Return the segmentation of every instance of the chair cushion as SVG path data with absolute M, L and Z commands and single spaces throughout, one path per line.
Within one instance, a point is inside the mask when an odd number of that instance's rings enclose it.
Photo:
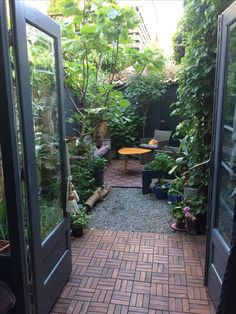
M 140 144 L 140 148 L 144 148 L 154 150 L 158 148 L 158 145 L 143 144 Z
M 103 156 L 107 153 L 108 153 L 110 149 L 109 145 L 103 145 L 99 148 L 96 148 L 94 152 L 94 155 L 97 156 Z
M 158 145 L 158 143 L 157 139 L 151 139 L 148 143 L 148 145 Z

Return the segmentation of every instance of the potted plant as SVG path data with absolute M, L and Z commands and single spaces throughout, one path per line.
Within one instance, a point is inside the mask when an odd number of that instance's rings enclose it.
M 0 252 L 2 252 L 8 250 L 10 246 L 10 243 L 8 239 L 8 234 L 7 219 L 6 208 L 6 204 L 4 200 L 1 200 L 0 203 Z
M 186 229 L 188 233 L 193 235 L 197 234 L 197 230 L 196 225 L 197 218 L 191 213 L 191 211 L 190 207 L 186 206 L 183 209 L 183 210 L 185 217 L 186 225 Z
M 207 186 L 208 182 L 207 183 L 206 178 L 204 172 L 203 173 L 201 169 L 195 168 L 197 169 L 190 170 L 187 172 L 186 177 L 186 181 L 184 187 L 184 195 L 185 197 L 198 194 L 199 190 L 200 190 L 201 186 Z
M 173 168 L 175 164 L 175 160 L 166 153 L 157 153 L 154 159 L 150 162 L 144 166 L 144 170 L 142 172 L 142 180 L 143 194 L 149 193 L 148 192 L 150 183 L 153 178 L 168 179 L 173 179 L 173 176 L 169 175 L 168 172 Z
M 158 181 L 153 188 L 153 191 L 157 199 L 167 199 L 167 194 L 170 184 L 167 182 L 163 180 L 159 179 Z
M 80 237 L 83 235 L 83 231 L 84 227 L 88 224 L 89 216 L 90 215 L 87 215 L 84 208 L 81 209 L 71 214 L 70 215 L 70 223 L 73 237 Z
M 104 183 L 104 169 L 107 162 L 108 161 L 104 158 L 99 156 L 95 156 L 93 160 L 93 168 L 94 172 L 95 186 L 102 186 Z
M 173 202 L 171 206 L 171 215 L 175 220 L 175 221 L 171 226 L 173 230 L 178 231 L 186 231 L 186 228 L 185 215 L 183 211 L 183 203 L 181 202 Z
M 181 192 L 175 188 L 173 187 L 172 187 L 168 190 L 167 194 L 168 198 L 168 202 L 172 203 L 175 202 L 180 202 L 182 200 L 182 196 L 183 197 Z
M 201 194 L 196 194 L 198 195 L 190 195 L 185 198 L 184 202 L 185 206 L 183 206 L 183 208 L 187 206 L 188 207 L 190 208 L 190 212 L 196 219 L 196 230 L 198 234 L 205 233 L 206 229 L 206 208 L 204 198 Z
M 175 160 L 166 153 L 162 153 L 158 152 L 153 160 L 146 165 L 145 165 L 144 169 L 147 170 L 159 171 L 165 173 L 171 170 L 175 165 Z

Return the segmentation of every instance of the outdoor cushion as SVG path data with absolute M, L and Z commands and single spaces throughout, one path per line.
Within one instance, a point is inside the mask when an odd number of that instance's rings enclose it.
M 96 148 L 94 152 L 94 155 L 97 156 L 103 156 L 108 153 L 110 149 L 109 145 L 103 145 L 99 148 Z
M 154 145 L 146 144 L 140 144 L 140 148 L 144 148 L 153 150 L 158 148 L 158 144 Z

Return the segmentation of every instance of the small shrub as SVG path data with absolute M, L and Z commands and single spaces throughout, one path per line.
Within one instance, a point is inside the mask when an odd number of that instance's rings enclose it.
M 153 160 L 145 166 L 145 169 L 148 170 L 160 171 L 167 172 L 171 170 L 175 165 L 175 160 L 167 154 L 165 153 L 157 153 L 154 159 L 155 160 Z

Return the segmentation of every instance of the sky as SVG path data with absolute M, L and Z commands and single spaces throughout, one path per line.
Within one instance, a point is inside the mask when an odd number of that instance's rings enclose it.
M 153 41 L 157 38 L 158 47 L 164 50 L 166 56 L 170 56 L 173 52 L 171 47 L 172 43 L 172 37 L 176 30 L 177 25 L 183 13 L 183 0 L 118 0 L 118 3 L 126 4 L 140 7 L 142 12 L 143 18 L 147 28 Z M 47 13 L 48 0 L 27 0 L 30 4 L 34 6 L 44 13 Z
M 157 40 L 158 47 L 164 50 L 165 54 L 169 57 L 173 52 L 171 47 L 172 43 L 172 37 L 176 30 L 179 19 L 180 20 L 183 13 L 183 0 L 118 0 L 118 3 L 122 4 L 126 4 L 139 7 L 145 22 L 147 28 L 151 36 L 152 40 Z

